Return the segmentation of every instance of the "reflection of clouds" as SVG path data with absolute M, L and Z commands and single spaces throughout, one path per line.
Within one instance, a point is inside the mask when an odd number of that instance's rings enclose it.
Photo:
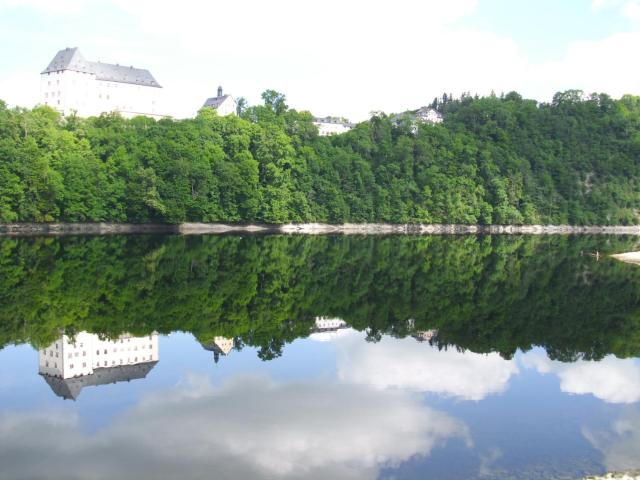
M 379 388 L 397 387 L 416 391 L 437 393 L 472 400 L 480 400 L 488 395 L 504 391 L 511 376 L 519 372 L 516 363 L 502 358 L 496 353 L 482 354 L 453 350 L 441 351 L 426 343 L 420 343 L 411 338 L 399 339 L 384 337 L 378 344 L 370 344 L 362 341 L 361 335 L 354 335 L 336 340 L 338 374 L 342 382 L 373 385 Z
M 7 478 L 175 478 L 181 476 L 197 478 L 221 477 L 258 478 L 270 477 L 341 478 L 375 478 L 381 466 L 395 465 L 417 454 L 425 455 L 451 437 L 458 437 L 470 442 L 466 426 L 445 414 L 425 407 L 414 395 L 399 391 L 372 391 L 367 387 L 310 383 L 275 384 L 265 379 L 246 378 L 233 381 L 220 388 L 213 388 L 206 379 L 196 378 L 170 391 L 151 395 L 138 405 L 117 418 L 112 425 L 90 437 L 80 431 L 78 417 L 65 413 L 14 413 L 0 417 L 0 463 Z
M 604 457 L 605 468 L 609 471 L 631 470 L 640 468 L 640 413 L 637 411 L 629 411 L 612 424 L 610 431 L 592 431 L 588 429 L 583 429 L 583 433 L 592 445 L 603 453 Z
M 640 400 L 640 366 L 636 359 L 619 359 L 611 354 L 599 362 L 579 360 L 573 363 L 563 363 L 548 359 L 545 355 L 538 353 L 530 353 L 522 356 L 522 362 L 525 367 L 534 368 L 540 373 L 555 373 L 560 380 L 560 386 L 562 391 L 575 394 L 591 394 L 600 399 L 610 403 L 632 403 Z

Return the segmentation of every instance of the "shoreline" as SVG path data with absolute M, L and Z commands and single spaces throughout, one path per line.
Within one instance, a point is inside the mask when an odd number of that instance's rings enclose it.
M 609 235 L 640 235 L 640 226 L 583 226 L 561 225 L 473 225 L 427 224 L 348 223 L 335 225 L 318 223 L 290 224 L 257 224 L 199 223 L 165 224 L 95 223 L 0 223 L 0 237 L 11 236 L 116 235 L 153 234 L 196 235 L 211 234 L 217 235 L 246 233 L 254 234 L 345 235 L 467 235 L 487 234 L 508 235 L 561 235 L 584 234 Z

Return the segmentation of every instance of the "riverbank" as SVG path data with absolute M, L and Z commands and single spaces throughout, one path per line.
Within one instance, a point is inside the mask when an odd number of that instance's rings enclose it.
M 435 224 L 392 224 L 378 223 L 356 224 L 342 224 L 336 225 L 316 223 L 296 224 L 234 224 L 212 223 L 153 224 L 83 223 L 0 223 L 0 236 L 36 236 L 142 234 L 175 234 L 188 235 L 244 233 L 257 234 L 292 234 L 315 235 L 340 234 L 349 235 L 398 235 L 402 234 L 423 235 L 444 235 L 448 234 L 461 235 L 467 234 L 538 235 L 597 234 L 618 235 L 640 235 L 640 226 L 582 226 L 560 225 L 457 225 Z

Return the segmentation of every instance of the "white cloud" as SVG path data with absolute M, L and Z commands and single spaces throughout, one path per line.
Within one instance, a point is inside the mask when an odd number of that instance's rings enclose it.
M 0 0 L 0 9 L 28 8 L 49 15 L 65 15 L 78 13 L 84 10 L 87 6 L 88 0 L 58 0 L 54 1 L 48 0 Z
M 592 445 L 603 453 L 604 457 L 604 463 L 607 471 L 626 471 L 640 468 L 640 415 L 637 410 L 631 410 L 623 413 L 621 417 L 613 422 L 609 430 L 604 430 L 596 431 L 585 428 L 583 430 L 583 434 Z
M 516 363 L 502 358 L 496 353 L 482 354 L 454 350 L 440 351 L 426 343 L 420 343 L 411 338 L 400 339 L 384 338 L 378 344 L 370 344 L 363 341 L 360 334 L 341 338 L 336 341 L 338 375 L 341 381 L 348 383 L 371 385 L 381 389 L 399 388 L 422 392 L 431 392 L 467 400 L 480 400 L 491 394 L 499 393 L 505 390 L 512 375 L 517 374 L 518 370 Z
M 640 365 L 636 359 L 619 359 L 611 354 L 599 362 L 581 360 L 573 363 L 564 363 L 548 359 L 545 355 L 538 353 L 529 353 L 522 356 L 522 362 L 525 367 L 536 369 L 539 373 L 552 373 L 558 376 L 561 390 L 568 393 L 577 394 L 590 394 L 609 403 L 632 403 L 640 401 Z
M 624 17 L 630 20 L 635 21 L 640 20 L 640 0 L 592 0 L 592 10 L 597 12 L 609 9 L 616 9 Z
M 419 399 L 405 392 L 378 392 L 359 386 L 332 385 L 309 383 L 275 384 L 265 379 L 245 378 L 233 381 L 220 388 L 214 388 L 204 379 L 195 377 L 171 391 L 158 392 L 116 418 L 112 425 L 92 436 L 83 433 L 77 416 L 60 412 L 26 413 L 14 412 L 0 416 L 0 439 L 12 439 L 0 448 L 0 463 L 7 478 L 174 478 L 187 476 L 193 478 L 376 478 L 380 467 L 396 465 L 416 455 L 428 455 L 433 448 L 456 436 L 470 443 L 468 429 L 462 422 L 422 405 Z

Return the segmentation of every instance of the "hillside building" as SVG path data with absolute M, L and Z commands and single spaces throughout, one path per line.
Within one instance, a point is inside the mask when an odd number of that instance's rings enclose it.
M 355 125 L 349 122 L 346 118 L 332 117 L 326 117 L 322 118 L 314 118 L 313 123 L 318 129 L 318 135 L 325 137 L 331 135 L 338 135 L 347 132 L 352 129 Z
M 435 109 L 431 107 L 422 107 L 415 112 L 415 119 L 418 121 L 427 123 L 436 124 L 441 123 L 443 120 L 442 114 Z
M 419 124 L 431 124 L 433 125 L 442 123 L 443 119 L 442 114 L 432 107 L 428 107 L 424 106 L 414 111 L 407 111 L 397 114 L 396 114 L 390 116 L 392 122 L 395 126 L 399 126 L 403 124 L 408 124 L 413 134 L 417 133 Z
M 217 96 L 209 98 L 205 101 L 203 107 L 209 107 L 215 109 L 220 116 L 233 115 L 237 114 L 237 103 L 231 95 L 227 95 L 223 94 L 223 90 L 220 85 L 217 90 Z
M 82 331 L 72 338 L 64 334 L 57 340 L 47 347 L 39 350 L 39 373 L 51 387 L 56 394 L 66 399 L 76 399 L 84 387 L 127 381 L 138 378 L 144 378 L 159 360 L 157 332 L 140 338 L 125 334 L 113 340 L 101 339 L 97 335 Z
M 318 128 L 318 132 L 320 136 L 329 136 L 344 133 L 352 129 L 355 125 L 351 123 L 346 119 L 337 117 L 325 117 L 323 118 L 314 118 L 313 124 Z
M 52 107 L 64 115 L 75 114 L 82 117 L 96 116 L 102 113 L 116 112 L 127 118 L 142 115 L 157 118 L 163 117 L 160 104 L 162 88 L 148 70 L 114 64 L 89 61 L 82 56 L 78 48 L 67 48 L 58 52 L 46 68 L 41 72 L 40 95 L 40 103 Z

